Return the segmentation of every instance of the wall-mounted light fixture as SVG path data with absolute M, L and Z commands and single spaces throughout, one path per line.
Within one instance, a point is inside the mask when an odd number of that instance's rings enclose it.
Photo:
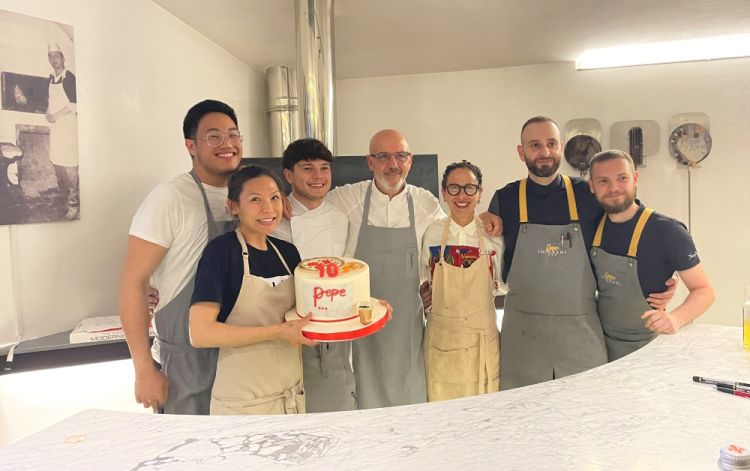
M 576 69 L 578 70 L 680 62 L 745 57 L 750 56 L 750 34 L 738 34 L 712 37 L 708 38 L 634 44 L 585 50 L 576 60 Z

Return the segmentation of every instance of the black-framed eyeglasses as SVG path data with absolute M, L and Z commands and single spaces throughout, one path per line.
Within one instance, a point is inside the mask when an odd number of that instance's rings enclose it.
M 398 163 L 402 163 L 408 160 L 408 158 L 412 156 L 411 152 L 400 152 L 392 153 L 382 152 L 374 154 L 368 154 L 380 163 L 385 163 L 389 161 L 392 155 Z
M 224 143 L 225 139 L 231 144 L 236 146 L 243 142 L 243 137 L 240 131 L 230 131 L 226 134 L 222 132 L 218 131 L 212 131 L 207 133 L 205 137 L 192 139 L 199 139 L 205 141 L 208 146 L 213 148 L 218 147 Z
M 445 189 L 449 195 L 453 196 L 457 196 L 462 189 L 467 196 L 472 196 L 476 194 L 481 188 L 479 185 L 473 184 L 460 185 L 456 184 L 449 184 Z

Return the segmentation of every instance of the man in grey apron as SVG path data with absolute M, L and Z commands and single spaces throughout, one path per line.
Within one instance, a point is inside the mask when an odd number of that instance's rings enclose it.
M 631 157 L 623 151 L 605 151 L 595 155 L 590 164 L 591 175 L 590 188 L 605 211 L 594 237 L 591 252 L 591 259 L 595 269 L 598 286 L 597 306 L 603 327 L 609 361 L 616 360 L 644 346 L 659 333 L 674 333 L 683 325 L 700 316 L 713 303 L 714 293 L 704 272 L 692 239 L 681 224 L 640 205 L 635 199 L 638 175 Z M 678 272 L 690 293 L 683 304 L 670 313 L 652 308 L 644 295 L 674 271 Z
M 190 175 L 182 175 L 157 187 L 144 202 L 133 220 L 120 289 L 120 314 L 136 372 L 135 393 L 136 401 L 155 410 L 160 409 L 167 413 L 188 414 L 208 414 L 211 388 L 215 373 L 217 352 L 213 349 L 194 349 L 190 344 L 188 330 L 188 313 L 197 262 L 207 242 L 233 226 L 228 210 L 221 218 L 215 213 L 226 208 L 226 177 L 239 166 L 242 153 L 242 139 L 237 127 L 237 117 L 230 106 L 213 100 L 206 100 L 189 109 L 183 124 L 185 143 L 193 161 Z M 154 365 L 150 354 L 148 335 L 149 316 L 145 293 L 151 279 L 160 291 L 167 285 L 176 290 L 163 308 L 157 310 L 154 322 L 157 334 L 155 344 L 161 371 Z M 174 277 L 183 269 L 185 282 L 180 285 L 169 284 L 169 277 Z M 172 238 L 165 243 L 158 237 L 166 232 Z
M 503 218 L 506 246 L 504 259 L 506 267 L 505 279 L 508 285 L 501 336 L 500 389 L 511 389 L 573 374 L 606 363 L 606 353 L 601 326 L 596 311 L 595 295 L 596 285 L 588 257 L 587 240 L 601 211 L 583 181 L 573 181 L 557 174 L 561 158 L 561 146 L 559 130 L 551 118 L 535 117 L 523 124 L 518 154 L 529 170 L 529 178 L 511 184 L 496 193 L 491 209 Z
M 424 232 L 433 221 L 445 217 L 435 196 L 426 190 L 406 183 L 406 178 L 411 167 L 412 155 L 405 137 L 397 130 L 388 129 L 377 132 L 371 139 L 367 161 L 374 179 L 336 188 L 325 197 L 348 216 L 349 224 L 346 254 L 369 263 L 372 296 L 389 301 L 393 308 L 392 320 L 380 331 L 368 337 L 353 342 L 353 358 L 358 408 L 363 409 L 426 402 L 426 383 L 423 352 L 424 312 L 419 292 L 419 249 Z
M 291 221 L 282 221 L 273 235 L 294 244 L 303 259 L 325 256 L 340 257 L 344 255 L 348 231 L 348 219 L 344 213 L 324 199 L 331 186 L 333 156 L 329 149 L 321 142 L 315 139 L 300 139 L 290 144 L 282 155 L 283 175 L 292 188 L 289 198 L 292 214 Z M 322 342 L 313 347 L 302 346 L 304 374 L 306 412 L 329 412 L 356 409 L 355 381 L 351 361 L 352 342 Z

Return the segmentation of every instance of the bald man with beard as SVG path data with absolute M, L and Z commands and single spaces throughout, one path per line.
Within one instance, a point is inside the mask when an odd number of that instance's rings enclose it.
M 359 409 L 374 408 L 426 402 L 426 384 L 423 353 L 424 311 L 419 291 L 419 252 L 425 231 L 433 221 L 446 217 L 436 197 L 428 190 L 405 183 L 413 161 L 413 155 L 404 134 L 392 129 L 378 131 L 371 139 L 367 159 L 368 167 L 373 173 L 373 179 L 339 187 L 329 192 L 326 199 L 346 214 L 349 222 L 349 234 L 345 255 L 365 261 L 370 266 L 371 296 L 388 300 L 393 307 L 393 318 L 384 328 L 375 334 L 353 342 L 353 362 L 356 381 L 357 404 Z

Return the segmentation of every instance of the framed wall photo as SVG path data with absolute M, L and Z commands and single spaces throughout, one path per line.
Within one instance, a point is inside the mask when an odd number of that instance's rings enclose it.
M 0 119 L 0 225 L 30 224 L 44 222 L 80 220 L 80 195 L 77 106 L 77 86 L 74 33 L 72 26 L 16 13 L 0 10 Z
M 0 85 L 2 90 L 1 97 L 1 105 L 3 110 L 45 114 L 48 108 L 49 92 L 49 78 L 8 72 L 2 72 L 0 75 Z

